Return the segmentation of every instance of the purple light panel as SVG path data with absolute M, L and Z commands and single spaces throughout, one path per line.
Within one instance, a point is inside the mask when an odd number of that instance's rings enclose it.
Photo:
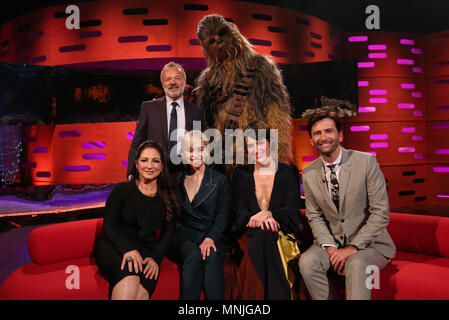
M 105 148 L 105 142 L 84 142 L 86 143 L 82 143 L 82 147 L 86 149 L 92 149 Z
M 123 167 L 128 167 L 128 160 L 123 160 L 125 161 L 121 161 L 123 162 L 121 163 Z
M 414 135 L 412 138 L 413 141 L 423 141 L 424 139 L 425 138 L 421 135 Z
M 399 147 L 398 150 L 398 152 L 403 153 L 414 153 L 415 151 L 415 147 Z
M 40 172 L 36 172 L 36 177 L 44 178 L 48 178 L 51 177 L 51 172 L 45 171 L 38 171 Z
M 388 103 L 388 99 L 386 98 L 370 98 L 369 101 L 371 103 Z
M 68 166 L 64 166 L 64 171 L 69 172 L 86 172 L 90 171 L 90 166 L 86 165 L 66 165 Z
M 387 95 L 388 93 L 388 91 L 386 90 L 383 89 L 379 90 L 369 90 L 369 94 L 372 95 Z
M 388 147 L 388 143 L 386 142 L 377 142 L 373 143 L 370 143 L 370 148 L 374 148 L 372 149 L 379 148 L 386 148 Z
M 369 81 L 358 81 L 358 87 L 365 87 L 369 86 Z
M 351 42 L 364 42 L 368 41 L 368 36 L 350 36 L 352 37 L 348 37 L 348 41 Z
M 299 52 L 303 55 L 310 57 L 314 57 L 315 55 L 315 53 L 311 51 L 306 50 L 302 50 Z M 283 53 L 279 51 L 272 51 L 271 55 L 276 56 L 277 53 Z M 288 53 L 284 52 L 286 58 L 288 55 Z M 272 53 L 274 52 L 275 54 Z
M 42 62 L 46 60 L 46 56 L 44 55 L 42 56 L 40 56 L 32 58 L 32 62 L 33 64 Z
M 410 39 L 400 39 L 400 44 L 405 45 L 414 45 L 414 40 Z
M 36 147 L 33 149 L 33 153 L 48 153 L 48 147 Z
M 449 149 L 437 149 L 436 152 L 436 154 L 445 155 L 449 155 Z
M 81 132 L 78 130 L 75 130 L 71 131 L 61 131 L 59 134 L 60 137 L 63 138 L 73 137 L 77 137 L 81 136 Z
M 385 45 L 382 44 L 378 45 L 370 45 L 368 46 L 368 50 L 386 50 L 387 48 L 387 46 Z
M 423 72 L 422 68 L 418 67 L 414 67 L 413 69 L 412 67 L 412 71 L 415 73 L 422 73 Z
M 422 50 L 417 48 L 412 48 L 411 51 L 412 54 L 422 54 Z
M 404 127 L 400 130 L 404 133 L 412 133 L 416 132 L 416 131 L 415 127 Z
M 370 127 L 368 126 L 351 126 L 350 129 L 350 131 L 354 132 L 369 131 L 370 129 Z
M 201 45 L 199 39 L 189 39 L 188 43 L 193 46 L 197 46 Z
M 375 63 L 373 62 L 359 62 L 358 64 L 358 68 L 371 68 L 375 67 Z
M 303 162 L 307 162 L 312 161 L 318 158 L 319 157 L 315 155 L 311 155 L 309 156 L 303 156 L 302 159 Z
M 387 54 L 385 53 L 369 53 L 368 56 L 368 58 L 373 59 L 380 59 L 387 58 Z
M 388 94 L 388 90 L 387 90 L 381 89 L 383 90 L 371 90 L 370 89 L 369 94 L 373 96 L 376 95 L 384 95 Z
M 99 160 L 106 159 L 106 154 L 104 153 L 87 153 L 83 154 L 83 159 L 90 160 Z
M 435 196 L 438 198 L 449 198 L 449 193 L 440 193 Z
M 134 36 L 124 36 L 118 37 L 118 42 L 121 43 L 139 42 L 145 42 L 148 40 L 148 36 L 142 35 L 138 35 Z
M 374 134 L 370 135 L 370 140 L 387 140 L 388 138 L 388 134 Z
M 433 167 L 433 172 L 438 173 L 449 173 L 449 167 Z
M 79 44 L 77 45 L 67 46 L 63 46 L 59 48 L 59 50 L 61 53 L 77 51 L 82 51 L 86 49 L 86 45 L 84 44 Z
M 157 51 L 158 52 L 167 51 L 171 51 L 172 48 L 171 45 L 149 45 L 151 46 L 147 46 L 146 49 L 149 52 L 153 52 Z
M 128 132 L 126 136 L 127 139 L 133 139 L 135 132 Z
M 401 88 L 404 89 L 413 89 L 415 88 L 415 84 L 413 83 L 401 83 Z
M 102 35 L 101 31 L 97 30 L 96 31 L 92 31 L 82 32 L 78 34 L 79 38 L 83 39 L 85 38 L 100 37 Z
M 397 64 L 404 65 L 412 65 L 414 64 L 414 60 L 410 59 L 398 59 L 396 60 Z
M 358 109 L 359 113 L 365 113 L 376 112 L 376 107 L 359 107 Z
M 413 116 L 420 117 L 422 117 L 424 115 L 423 111 L 414 111 L 413 114 Z
M 400 103 L 399 105 L 398 103 L 398 108 L 401 109 L 414 109 L 415 107 L 416 106 L 412 103 Z
M 250 39 L 252 38 L 248 39 L 249 42 L 254 45 L 267 46 L 272 46 L 272 42 L 268 40 L 258 39 Z
M 411 96 L 415 98 L 421 98 L 423 97 L 423 93 L 421 92 L 412 92 Z
M 449 123 L 438 123 L 440 124 L 436 124 L 432 125 L 432 128 L 435 129 L 449 129 Z
M 414 159 L 416 159 L 420 160 L 425 159 L 425 155 L 423 154 L 414 154 Z
M 273 50 L 270 53 L 271 55 L 275 57 L 288 58 L 288 52 Z M 304 50 L 303 52 L 305 53 L 306 52 L 312 56 L 316 55 L 312 52 Z
M 371 155 L 377 156 L 377 153 L 374 151 L 368 151 L 365 153 L 373 154 Z

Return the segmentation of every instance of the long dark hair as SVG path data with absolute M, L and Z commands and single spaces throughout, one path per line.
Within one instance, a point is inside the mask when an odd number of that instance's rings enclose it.
M 161 172 L 157 178 L 157 186 L 158 192 L 165 205 L 166 211 L 166 220 L 169 221 L 174 217 L 172 216 L 180 217 L 180 207 L 176 196 L 174 192 L 174 188 L 173 184 L 172 179 L 168 170 L 168 165 L 166 159 L 165 154 L 161 146 L 156 142 L 152 140 L 146 140 L 138 146 L 135 158 L 137 162 L 143 151 L 148 148 L 152 148 L 157 150 L 161 158 L 162 164 L 162 168 Z M 139 174 L 135 164 L 134 163 L 132 175 L 136 180 L 139 176 Z

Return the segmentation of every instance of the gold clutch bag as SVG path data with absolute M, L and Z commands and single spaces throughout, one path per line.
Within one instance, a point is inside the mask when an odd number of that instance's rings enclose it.
M 291 288 L 292 287 L 295 279 L 294 273 L 288 267 L 288 263 L 292 260 L 298 257 L 300 253 L 295 236 L 292 234 L 288 234 L 286 235 L 281 231 L 278 232 L 279 238 L 277 244 L 281 259 L 285 274 Z

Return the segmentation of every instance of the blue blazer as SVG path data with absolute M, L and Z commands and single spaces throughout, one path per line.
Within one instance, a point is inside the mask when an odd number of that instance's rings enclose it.
M 177 228 L 175 238 L 179 241 L 189 240 L 199 245 L 206 237 L 212 238 L 217 246 L 218 242 L 224 242 L 223 232 L 226 228 L 230 207 L 230 191 L 226 176 L 219 172 L 206 166 L 204 175 L 199 190 L 190 203 L 184 184 L 186 172 L 180 172 L 175 175 L 176 184 L 175 188 L 178 199 L 182 207 L 182 214 L 177 224 Z

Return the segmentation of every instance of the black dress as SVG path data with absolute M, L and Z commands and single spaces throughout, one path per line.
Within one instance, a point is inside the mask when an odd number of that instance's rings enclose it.
M 261 211 L 255 194 L 254 165 L 239 167 L 234 171 L 232 188 L 233 206 L 235 217 L 232 230 L 238 241 L 244 256 L 239 263 L 235 273 L 234 285 L 227 292 L 227 298 L 236 299 L 291 299 L 291 289 L 285 274 L 277 245 L 278 233 L 272 231 L 246 227 L 251 217 Z M 280 229 L 285 234 L 291 233 L 298 234 L 302 229 L 300 210 L 300 179 L 297 167 L 292 164 L 278 163 L 278 168 L 275 175 L 269 206 L 274 218 L 280 225 Z
M 129 272 L 127 264 L 123 270 L 120 269 L 123 257 L 126 252 L 137 249 L 143 258 L 150 257 L 154 259 L 159 266 L 165 256 L 172 239 L 175 228 L 175 218 L 167 222 L 164 202 L 157 193 L 153 198 L 143 195 L 137 187 L 136 182 L 132 181 L 119 183 L 115 185 L 106 202 L 105 213 L 103 225 L 103 232 L 98 238 L 95 243 L 94 253 L 97 265 L 101 273 L 110 283 L 109 295 L 111 295 L 113 287 L 122 279 L 129 275 L 139 275 L 142 286 L 148 291 L 150 296 L 154 291 L 157 281 L 153 278 L 152 280 L 145 278 L 143 272 Z M 160 228 L 160 234 L 158 238 L 157 233 Z

